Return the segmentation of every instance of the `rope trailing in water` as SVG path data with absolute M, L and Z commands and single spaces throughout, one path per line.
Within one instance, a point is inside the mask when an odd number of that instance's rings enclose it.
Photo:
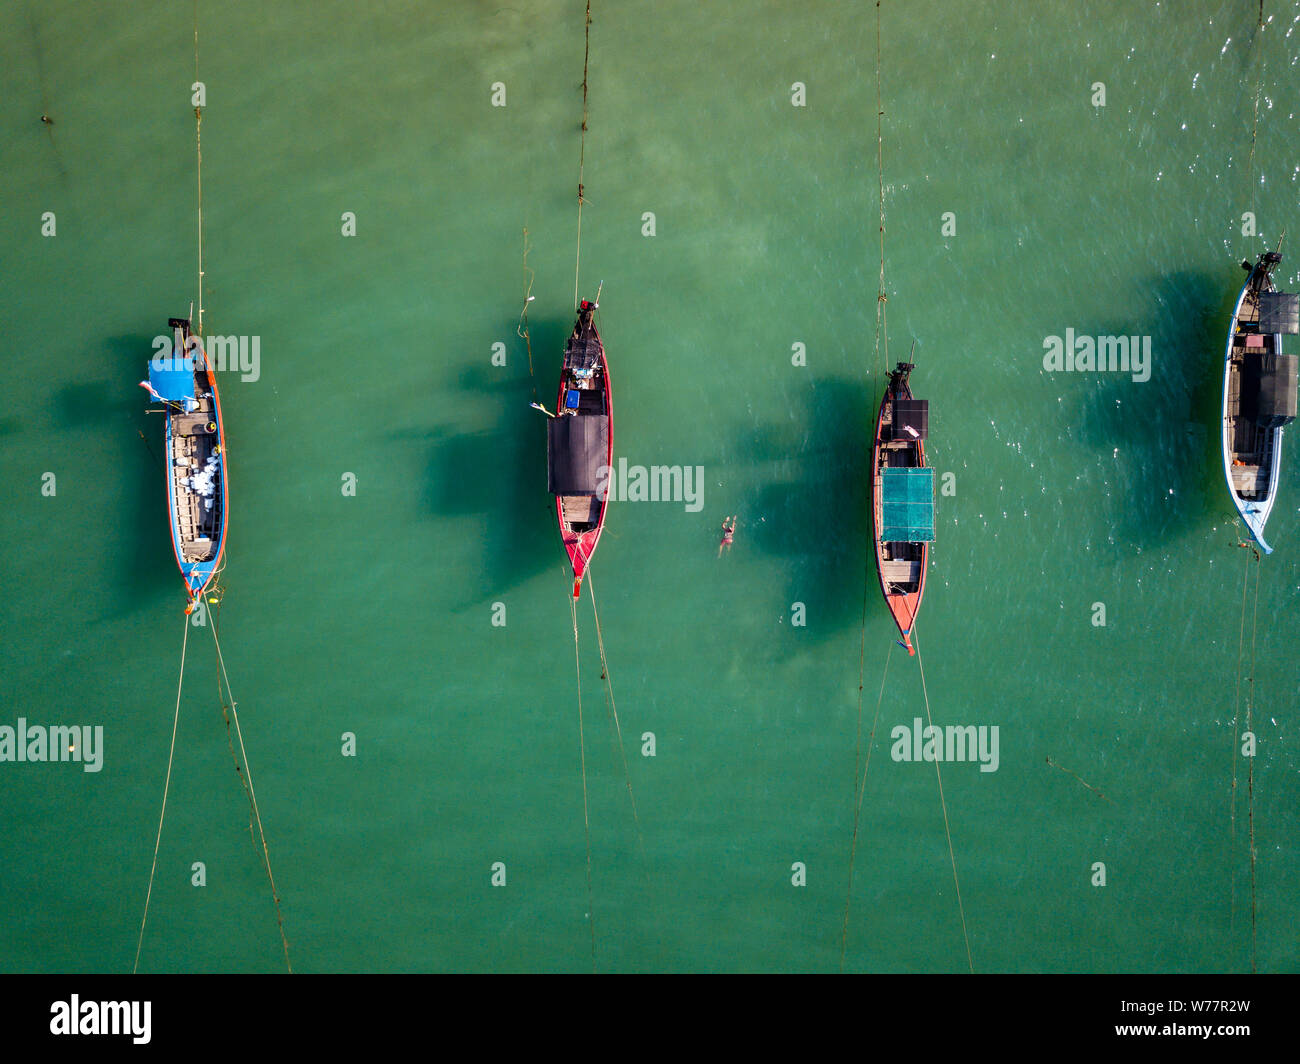
M 591 600 L 596 630 L 607 704 L 615 727 L 617 743 L 621 756 L 626 785 L 638 838 L 638 844 L 644 855 L 644 845 L 623 740 L 612 687 L 612 680 L 608 666 L 594 593 L 594 585 L 589 571 L 586 576 L 588 590 Z
M 1256 653 L 1260 558 L 1258 550 L 1251 543 L 1238 543 L 1248 551 L 1244 568 L 1239 630 L 1239 643 L 1234 692 L 1232 771 L 1230 813 L 1230 854 L 1235 852 L 1236 801 L 1238 785 L 1238 759 L 1241 755 L 1241 735 L 1253 733 L 1254 682 L 1257 659 Z M 1257 882 L 1256 877 L 1257 852 L 1253 811 L 1253 780 L 1254 756 L 1250 756 L 1247 774 L 1247 806 L 1251 907 L 1251 971 L 1256 971 Z M 1244 635 L 1248 600 L 1252 619 L 1252 632 L 1250 648 L 1250 663 L 1246 679 L 1246 709 L 1245 732 L 1240 731 L 1242 674 L 1245 651 Z M 1230 872 L 1230 939 L 1235 936 L 1236 878 Z M 1252 559 L 1255 573 L 1253 601 L 1249 592 Z
M 849 868 L 849 879 L 842 926 L 840 968 L 843 972 L 845 963 L 856 850 L 861 811 L 870 759 L 885 689 L 888 670 L 894 644 L 891 642 L 887 651 L 880 691 L 868 741 L 866 760 L 859 783 L 858 766 L 862 764 L 861 751 L 861 725 L 862 685 L 860 676 L 858 725 L 855 749 L 855 804 Z
M 879 211 L 879 273 L 875 346 L 876 376 L 873 382 L 878 393 L 881 368 L 881 345 L 883 340 L 883 351 L 886 369 L 888 360 L 887 321 L 886 307 L 887 299 L 885 288 L 885 197 L 883 177 L 883 120 L 881 24 L 881 0 L 876 1 L 876 58 L 877 136 Z
M 158 465 L 160 469 L 166 471 L 166 465 L 163 460 L 155 451 L 150 441 L 144 434 L 142 430 L 137 430 L 139 436 L 145 444 L 147 449 L 151 456 Z
M 956 861 L 952 840 L 948 813 L 943 793 L 939 758 L 935 758 L 935 765 L 939 793 L 951 863 L 969 970 L 974 974 L 974 969 L 963 903 L 961 895 Z M 920 645 L 916 638 L 915 622 L 913 622 L 912 637 L 916 651 L 926 709 L 927 725 L 933 729 Z
M 248 785 L 238 756 L 234 747 L 234 735 L 230 713 L 230 707 L 226 689 L 223 684 L 218 660 L 216 675 L 217 694 L 226 728 L 228 747 L 234 767 L 246 795 L 249 796 Z M 224 587 L 218 584 L 209 588 L 206 593 L 207 602 L 210 608 L 208 612 L 212 619 L 214 625 L 218 625 L 220 605 L 224 597 Z M 248 825 L 251 844 L 256 848 L 257 844 L 255 825 L 250 797 L 250 807 Z M 224 559 L 221 567 L 214 576 L 214 580 L 224 568 Z
M 1247 553 L 1245 560 L 1239 631 L 1239 644 L 1235 675 L 1232 762 L 1232 774 L 1230 794 L 1230 857 L 1228 866 L 1230 883 L 1230 941 L 1235 931 L 1235 889 L 1236 877 L 1232 870 L 1232 858 L 1235 853 L 1235 824 L 1238 781 L 1238 761 L 1240 745 L 1240 696 L 1242 660 L 1244 652 L 1244 631 L 1249 581 L 1250 557 Z
M 197 188 L 198 232 L 198 335 L 203 336 L 203 221 L 201 167 L 202 160 L 201 149 L 201 130 L 202 108 L 196 105 L 194 109 L 196 121 Z M 199 45 L 198 0 L 194 2 L 195 82 L 199 83 Z
M 872 383 L 872 397 L 879 396 L 882 365 L 882 340 L 886 361 L 888 356 L 885 281 L 885 209 L 883 173 L 883 111 L 881 25 L 881 2 L 877 0 L 875 25 L 876 47 L 876 73 L 879 264 Z M 864 559 L 864 577 L 860 632 L 860 651 L 854 772 L 855 798 L 854 823 L 850 857 L 849 880 L 842 931 L 841 952 L 841 971 L 844 967 L 861 801 L 865 791 L 866 769 L 862 769 L 862 781 L 859 787 L 858 775 L 862 762 L 861 746 L 862 718 L 865 678 L 865 642 L 869 596 L 872 584 L 873 560 L 869 549 Z M 882 674 L 882 685 L 871 733 L 873 740 L 879 715 L 892 648 L 892 642 Z M 873 496 L 869 492 L 867 499 L 866 527 L 873 527 Z M 869 742 L 866 761 L 869 767 L 871 747 Z M 872 468 L 870 475 L 873 479 L 876 471 Z
M 586 851 L 586 877 L 588 900 L 588 917 L 591 939 L 591 953 L 593 974 L 596 970 L 596 946 L 592 876 L 591 839 L 588 800 L 588 789 L 585 762 L 585 736 L 581 689 L 581 675 L 576 600 L 570 596 L 575 653 L 575 677 L 577 688 L 584 824 Z
M 588 76 L 590 27 L 592 23 L 590 7 L 590 0 L 587 0 L 585 20 L 584 69 L 582 85 L 583 97 L 583 111 L 580 141 L 580 160 L 578 182 L 578 201 L 577 244 L 575 258 L 575 285 L 574 306 L 575 312 L 579 303 L 579 280 L 582 216 L 582 210 L 585 200 L 585 192 L 583 180 L 585 160 L 585 137 L 588 127 Z
M 164 789 L 163 799 L 152 862 L 146 899 L 132 972 L 137 973 L 149 908 L 156 869 L 173 765 L 186 658 L 190 618 L 187 613 L 183 618 L 184 629 L 177 695 Z
M 1247 801 L 1249 846 L 1251 906 L 1251 970 L 1253 975 L 1257 971 L 1256 932 L 1257 906 L 1256 897 L 1256 864 L 1257 854 L 1253 808 L 1253 774 L 1255 758 L 1251 756 L 1248 767 L 1248 797 Z M 1246 709 L 1246 730 L 1253 734 L 1253 710 L 1256 657 L 1257 610 L 1258 604 L 1260 560 L 1258 551 L 1254 551 L 1255 561 L 1255 581 L 1252 612 L 1251 666 L 1248 681 L 1248 689 Z
M 535 276 L 534 272 L 526 265 L 530 247 L 526 226 L 523 230 L 523 247 L 522 262 L 524 289 L 524 300 L 519 322 L 517 326 L 517 334 L 525 341 L 534 403 L 538 402 L 538 395 L 532 357 L 530 336 L 528 322 L 528 307 L 534 298 L 531 293 Z
M 1089 784 L 1076 773 L 1054 762 L 1050 757 L 1045 758 L 1047 764 L 1075 778 L 1082 786 L 1091 791 L 1110 804 L 1114 804 L 1111 800 L 1098 789 Z
M 1260 101 L 1265 67 L 1264 51 L 1261 43 L 1259 50 L 1260 56 L 1260 69 L 1254 101 L 1250 152 L 1248 156 L 1247 178 L 1250 188 L 1252 213 L 1255 213 L 1256 199 L 1256 188 L 1253 178 L 1253 160 L 1256 144 Z M 1261 38 L 1266 28 L 1263 12 L 1264 0 L 1260 0 L 1257 27 Z
M 237 711 L 237 705 L 230 687 L 228 676 L 218 638 L 216 618 L 210 615 L 209 620 L 221 678 L 226 688 L 222 699 L 223 715 L 229 709 L 228 728 L 229 720 L 233 719 L 242 765 L 236 762 L 236 770 L 244 785 L 250 804 L 251 814 L 256 823 L 263 864 L 271 888 L 277 923 L 287 969 L 292 975 L 292 968 L 280 904 L 281 899 L 275 883 L 265 834 L 258 805 Z

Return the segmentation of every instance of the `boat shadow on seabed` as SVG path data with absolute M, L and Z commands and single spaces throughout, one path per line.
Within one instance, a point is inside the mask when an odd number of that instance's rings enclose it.
M 758 550 L 787 560 L 788 583 L 783 592 L 785 623 L 790 624 L 790 604 L 805 603 L 808 637 L 818 641 L 861 624 L 861 593 L 865 565 L 875 565 L 866 553 L 872 533 L 868 515 L 874 407 L 880 396 L 872 396 L 870 384 L 844 377 L 820 377 L 791 397 L 788 415 L 751 431 L 740 454 L 752 461 L 760 483 L 751 514 L 742 513 L 738 541 L 742 536 Z M 883 633 L 890 620 L 876 587 L 874 605 L 869 603 L 868 624 L 879 623 Z
M 496 411 L 480 421 L 489 426 L 470 432 L 455 432 L 446 427 L 433 429 L 425 503 L 426 511 L 439 517 L 475 518 L 465 531 L 482 544 L 481 568 L 486 586 L 480 601 L 488 601 L 552 568 L 560 574 L 564 555 L 555 526 L 554 500 L 547 492 L 546 417 L 529 408 L 534 386 L 527 373 L 527 358 L 522 342 L 510 348 L 510 368 L 484 366 L 465 369 L 458 379 L 459 392 L 478 398 L 473 409 Z M 539 402 L 553 404 L 553 382 L 569 326 L 546 321 L 530 326 Z M 479 599 L 464 608 L 476 608 Z
M 1224 280 L 1209 274 L 1183 271 L 1150 277 L 1143 287 L 1156 304 L 1151 316 L 1139 322 L 1083 323 L 1076 330 L 1100 336 L 1135 334 L 1151 336 L 1150 379 L 1140 383 L 1124 372 L 1061 374 L 1067 412 L 1074 396 L 1068 386 L 1086 386 L 1076 403 L 1079 442 L 1098 455 L 1105 473 L 1104 511 L 1114 527 L 1114 552 L 1167 548 L 1182 536 L 1236 519 L 1222 481 L 1222 463 L 1219 450 L 1223 336 L 1232 310 Z
M 114 558 L 113 571 L 103 573 L 105 579 L 118 581 L 118 592 L 112 599 L 118 606 L 100 620 L 129 615 L 141 609 L 151 609 L 156 602 L 173 600 L 184 606 L 183 593 L 177 593 L 175 565 L 159 564 L 172 558 L 160 417 L 148 414 L 139 402 L 134 377 L 114 378 L 106 367 L 103 381 L 92 380 L 63 387 L 58 394 L 56 409 L 62 428 L 110 433 L 120 438 L 123 476 L 112 479 L 117 495 L 111 501 L 113 526 L 119 547 L 110 552 Z M 104 366 L 137 366 L 143 356 L 148 359 L 154 334 L 114 337 L 104 342 Z

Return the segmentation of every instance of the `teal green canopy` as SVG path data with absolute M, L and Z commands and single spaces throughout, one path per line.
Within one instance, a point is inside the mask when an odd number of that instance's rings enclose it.
M 934 470 L 930 468 L 885 467 L 882 477 L 882 526 L 879 537 L 882 542 L 933 542 L 935 538 L 934 511 Z

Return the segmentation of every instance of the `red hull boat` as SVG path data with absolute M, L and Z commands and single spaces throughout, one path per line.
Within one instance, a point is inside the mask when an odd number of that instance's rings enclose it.
M 573 597 L 580 596 L 581 582 L 598 543 L 606 515 L 612 460 L 612 411 L 608 369 L 603 344 L 592 318 L 598 304 L 584 300 L 580 305 L 574 329 L 568 341 L 559 388 L 556 413 L 548 422 L 548 488 L 556 498 L 556 512 L 561 536 L 574 573 Z
M 924 442 L 928 432 L 928 401 L 913 399 L 908 377 L 914 366 L 910 363 L 899 363 L 881 400 L 876 426 L 873 454 L 873 524 L 876 561 L 880 587 L 910 656 L 915 653 L 910 637 L 924 595 L 929 545 L 934 539 L 934 494 L 933 469 L 926 466 Z

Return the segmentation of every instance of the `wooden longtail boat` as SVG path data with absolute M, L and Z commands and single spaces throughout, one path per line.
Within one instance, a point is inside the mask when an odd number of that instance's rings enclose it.
M 169 513 L 174 551 L 190 599 L 187 614 L 212 581 L 221 564 L 227 527 L 227 487 L 226 456 L 216 375 L 204 351 L 200 338 L 191 334 L 189 319 L 168 319 L 174 338 L 171 354 L 154 357 L 149 364 L 149 380 L 140 382 L 161 405 L 166 418 L 164 432 Z
M 608 369 L 603 345 L 592 317 L 598 304 L 582 300 L 573 331 L 567 342 L 555 416 L 548 420 L 548 489 L 556 498 L 556 512 L 562 539 L 574 573 L 573 597 L 579 597 L 582 578 L 596 548 L 605 519 L 612 462 L 612 412 Z
M 924 595 L 929 545 L 935 538 L 934 511 L 934 470 L 926 465 L 924 443 L 928 433 L 928 400 L 914 400 L 908 380 L 913 364 L 900 362 L 890 378 L 879 408 L 873 453 L 873 537 L 880 587 L 910 656 L 915 653 L 910 636 Z
M 1274 503 L 1278 484 L 1283 427 L 1295 420 L 1297 412 L 1297 357 L 1282 352 L 1282 334 L 1300 334 L 1300 295 L 1276 292 L 1271 275 L 1282 259 L 1278 252 L 1265 252 L 1253 267 L 1247 260 L 1241 266 L 1249 275 L 1234 308 L 1225 354 L 1222 443 L 1225 476 L 1233 502 L 1252 536 L 1266 554 L 1273 551 L 1264 538 L 1264 528 Z

